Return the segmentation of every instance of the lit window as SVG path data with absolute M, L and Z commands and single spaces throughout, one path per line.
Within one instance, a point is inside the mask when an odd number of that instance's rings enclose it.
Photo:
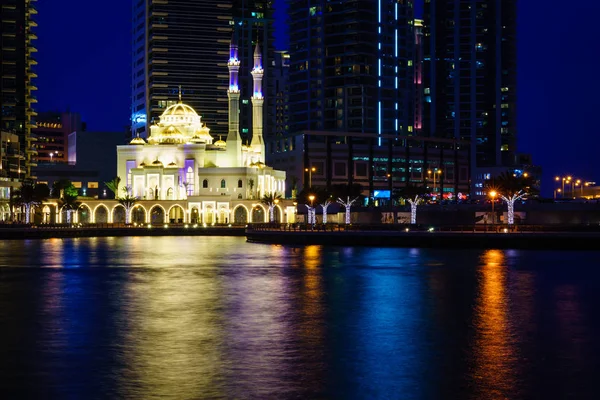
M 194 191 L 194 180 L 193 171 L 191 167 L 188 167 L 186 172 L 187 188 L 187 195 L 189 196 L 193 195 Z

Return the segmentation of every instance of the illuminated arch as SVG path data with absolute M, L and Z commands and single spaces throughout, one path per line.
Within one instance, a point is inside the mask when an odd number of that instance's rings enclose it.
M 254 204 L 252 210 L 251 217 L 251 221 L 252 223 L 256 223 L 267 222 L 267 211 L 263 205 L 261 204 Z
M 284 217 L 284 213 L 282 207 L 278 204 L 276 204 L 275 207 L 275 221 L 281 223 L 285 221 L 283 221 Z
M 171 212 L 174 211 L 175 208 L 179 208 L 181 211 L 182 217 L 183 217 L 181 222 L 183 223 L 187 222 L 186 217 L 186 212 L 184 207 L 178 204 L 173 204 L 168 210 L 167 215 L 168 217 L 167 218 L 170 222 L 171 218 Z M 173 218 L 175 219 L 174 223 L 178 223 L 179 222 L 177 218 Z
M 93 218 L 91 207 L 87 204 L 85 203 L 81 203 L 79 207 L 77 208 L 75 216 L 75 222 L 80 223 L 91 223 Z M 87 208 L 88 213 L 87 215 L 87 219 L 82 213 L 84 208 Z M 46 207 L 44 209 L 44 216 L 46 215 L 45 211 Z M 50 212 L 48 207 L 48 213 Z
M 111 213 L 111 222 L 116 223 L 125 223 L 126 216 L 126 212 L 125 207 L 121 204 L 117 204 L 112 208 Z M 122 208 L 122 213 L 118 210 Z M 119 211 L 119 214 L 116 213 Z
M 92 223 L 108 223 L 112 222 L 110 210 L 105 204 L 101 203 L 94 208 L 93 215 Z M 98 221 L 98 212 L 100 208 L 103 208 L 106 212 L 106 217 L 107 221 Z
M 234 223 L 248 223 L 250 214 L 248 209 L 245 205 L 241 204 L 238 204 L 233 208 L 232 213 L 232 219 Z M 241 213 L 240 211 L 241 208 Z
M 140 204 L 135 204 L 137 205 L 134 205 L 131 211 L 131 222 L 136 223 L 145 223 L 147 222 L 147 218 L 148 212 L 144 206 Z M 141 221 L 139 220 L 138 215 L 142 215 Z M 140 208 L 142 212 L 140 214 L 139 212 Z
M 165 209 L 161 204 L 156 204 L 152 206 L 148 210 L 147 214 L 146 219 L 149 223 L 165 223 L 167 218 L 168 214 Z M 152 212 L 157 208 L 161 210 L 162 210 L 163 217 L 163 221 L 153 221 L 152 218 Z

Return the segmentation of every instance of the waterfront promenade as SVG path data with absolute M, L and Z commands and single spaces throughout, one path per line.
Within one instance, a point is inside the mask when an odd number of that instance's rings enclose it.
M 248 242 L 297 245 L 310 245 L 315 244 L 326 245 L 429 248 L 532 249 L 563 250 L 600 250 L 600 227 L 592 226 L 569 227 L 565 226 L 515 226 L 497 225 L 493 226 L 473 225 L 469 226 L 421 227 L 390 225 L 346 226 L 342 225 L 320 226 L 299 226 L 293 227 L 281 225 L 255 224 L 245 229 Z

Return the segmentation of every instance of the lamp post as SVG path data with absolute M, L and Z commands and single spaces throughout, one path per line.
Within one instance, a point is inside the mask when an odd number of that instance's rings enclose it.
M 51 151 L 50 154 L 50 160 L 51 164 L 53 160 L 53 155 L 54 155 Z
M 433 171 L 433 192 L 435 195 L 436 191 L 436 175 L 441 175 L 442 171 L 436 168 L 434 171 L 428 170 L 427 172 L 429 177 Z
M 495 214 L 494 209 L 495 197 L 497 196 L 497 192 L 493 190 L 492 189 L 489 194 L 492 199 L 492 222 L 494 225 L 495 221 Z
M 313 187 L 312 186 L 312 172 L 316 172 L 316 167 L 311 167 L 309 168 L 305 168 L 305 172 L 308 172 L 309 174 L 309 188 Z
M 561 189 L 559 188 L 558 188 L 554 190 L 554 199 L 555 201 L 557 197 L 557 193 L 561 194 L 559 193 L 561 193 Z

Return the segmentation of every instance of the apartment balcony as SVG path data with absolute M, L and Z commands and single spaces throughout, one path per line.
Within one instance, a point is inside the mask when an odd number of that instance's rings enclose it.
M 31 108 L 27 108 L 26 111 L 26 115 L 31 117 L 32 116 L 36 116 L 39 114 Z M 37 91 L 37 88 L 36 89 Z
M 38 64 L 36 60 L 32 59 L 28 59 L 28 64 L 31 65 L 36 65 Z
M 27 76 L 30 78 L 37 78 L 38 76 L 35 72 L 29 69 L 26 72 Z
M 30 84 L 26 87 L 31 91 L 37 91 L 38 89 L 38 87 L 33 84 Z
M 36 149 L 32 148 L 28 148 L 27 150 L 26 148 L 26 153 L 29 154 L 37 155 L 38 153 L 38 151 Z
M 28 23 L 29 27 L 37 27 L 38 25 L 34 20 L 30 19 L 29 19 Z
M 37 167 L 38 165 L 36 161 L 34 160 L 32 160 L 27 162 L 24 164 L 28 167 Z
M 38 101 L 36 97 L 35 96 L 27 95 L 26 98 L 26 102 L 31 103 L 37 103 Z

